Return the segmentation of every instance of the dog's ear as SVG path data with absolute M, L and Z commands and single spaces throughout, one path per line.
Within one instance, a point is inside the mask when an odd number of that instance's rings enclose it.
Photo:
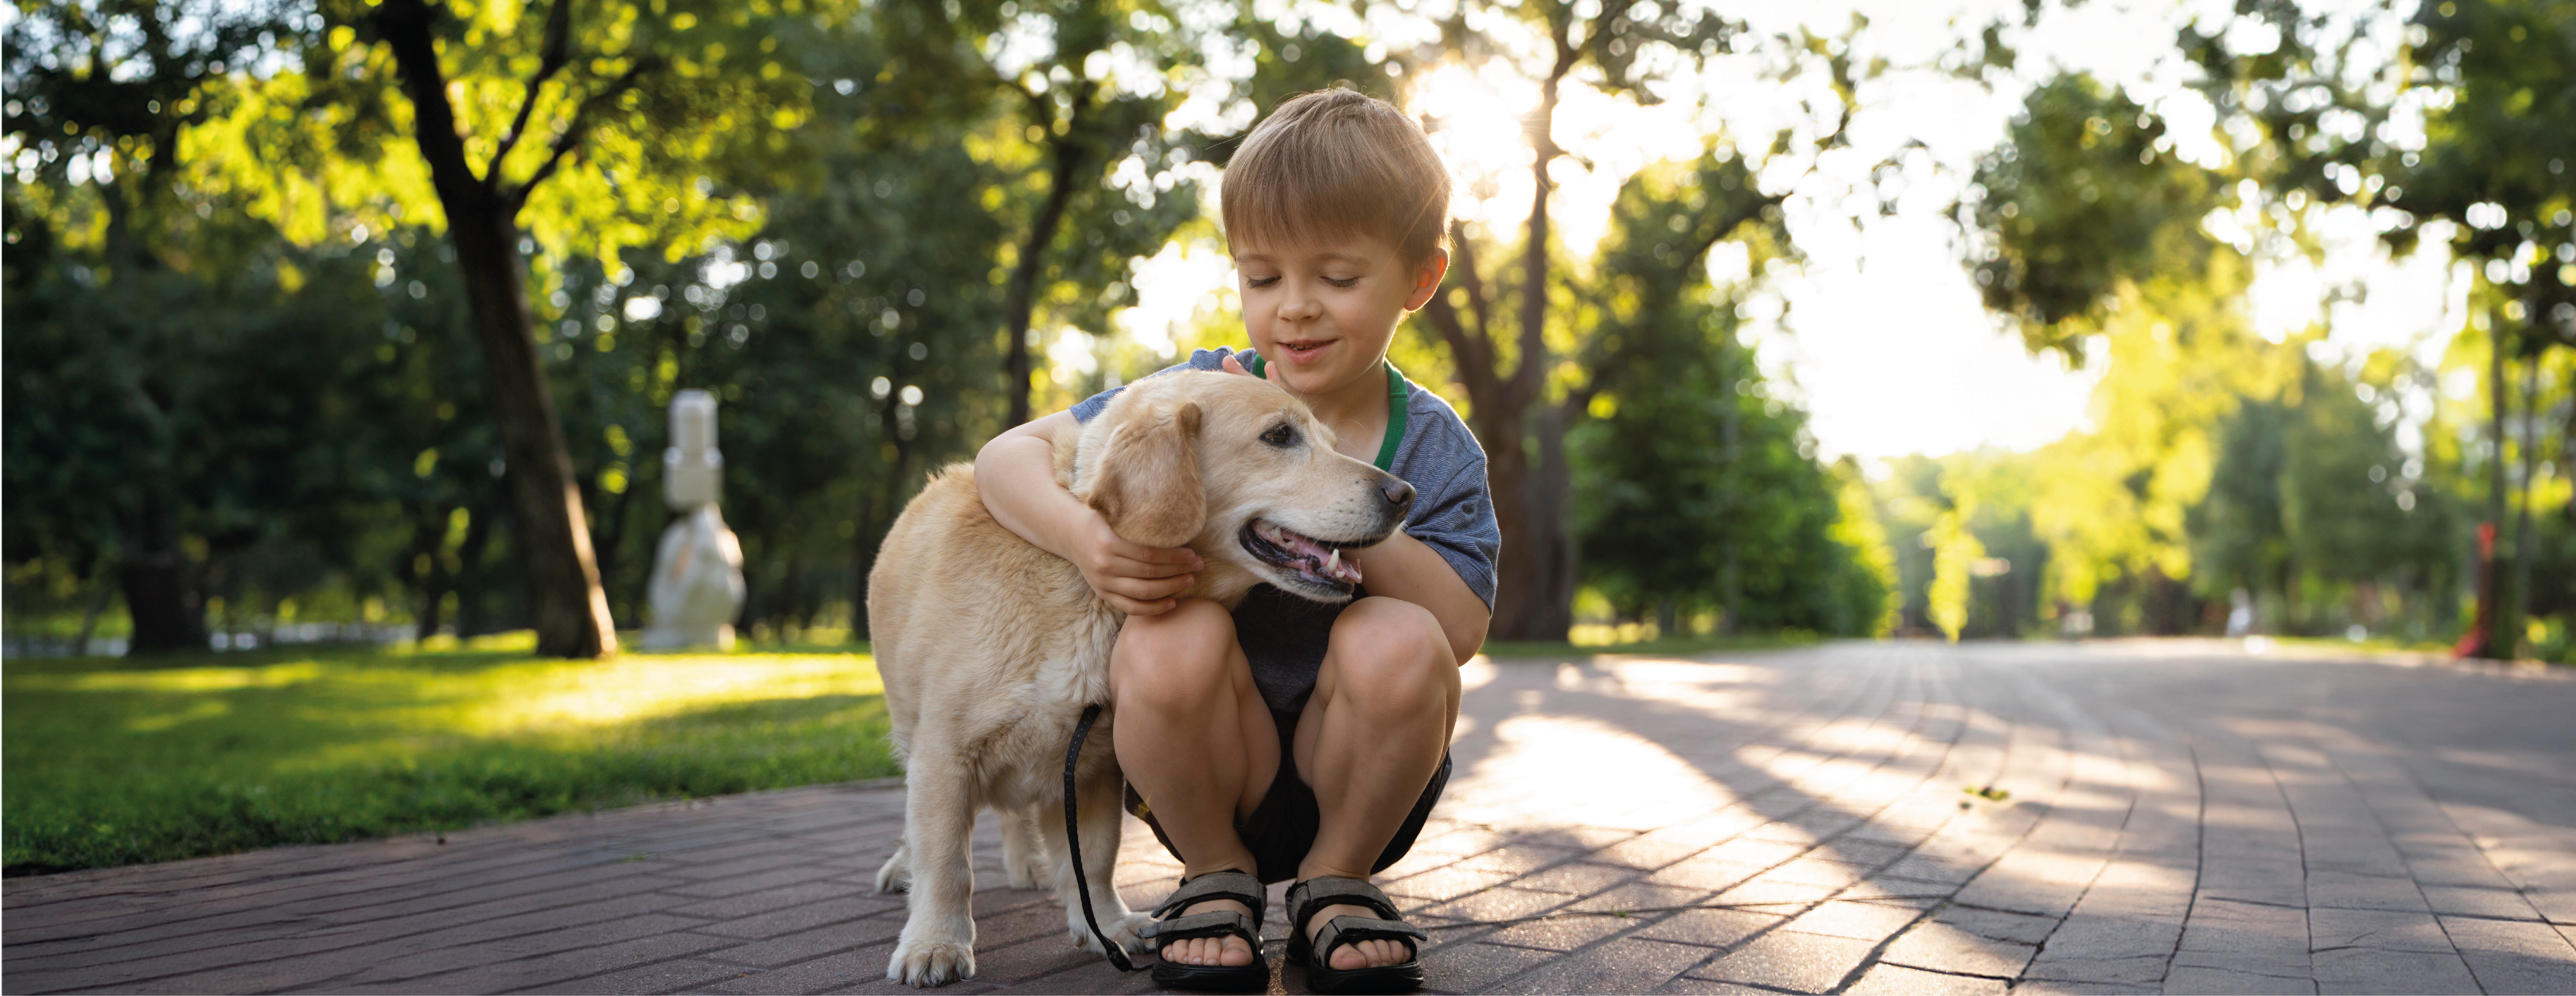
M 1119 536 L 1130 541 L 1156 547 L 1181 546 L 1196 536 L 1204 521 L 1205 498 L 1195 453 L 1195 440 L 1201 424 L 1201 411 L 1194 402 L 1185 402 L 1175 409 L 1143 413 L 1120 426 L 1108 440 L 1089 497 L 1090 506 L 1101 513 Z

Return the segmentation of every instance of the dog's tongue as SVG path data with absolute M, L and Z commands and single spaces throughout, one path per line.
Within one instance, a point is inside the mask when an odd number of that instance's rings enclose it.
M 1273 539 L 1291 552 L 1308 560 L 1310 571 L 1319 576 L 1354 585 L 1361 583 L 1362 573 L 1355 563 L 1343 559 L 1339 551 L 1327 547 L 1310 538 L 1282 527 L 1273 527 L 1270 534 Z

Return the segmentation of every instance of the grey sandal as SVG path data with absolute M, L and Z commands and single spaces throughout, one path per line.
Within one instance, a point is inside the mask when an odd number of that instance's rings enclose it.
M 1384 893 L 1362 879 L 1325 876 L 1298 883 L 1287 893 L 1286 906 L 1292 919 L 1288 955 L 1290 963 L 1306 966 L 1308 986 L 1318 993 L 1398 992 L 1418 988 L 1424 980 L 1418 954 L 1429 935 L 1403 920 L 1399 911 Z M 1412 956 L 1401 964 L 1345 970 L 1330 968 L 1330 956 L 1336 949 L 1366 940 L 1393 940 L 1404 944 Z M 1335 905 L 1369 906 L 1380 918 L 1345 915 L 1333 917 L 1309 941 L 1306 928 L 1316 910 Z
M 1261 954 L 1260 926 L 1266 914 L 1266 890 L 1255 876 L 1239 871 L 1229 870 L 1208 873 L 1186 880 L 1153 914 L 1158 920 L 1139 933 L 1140 938 L 1150 942 L 1157 959 L 1151 970 L 1154 982 L 1165 987 L 1240 992 L 1265 991 L 1270 981 L 1269 963 Z M 1164 946 L 1176 940 L 1219 937 L 1241 937 L 1252 949 L 1254 961 L 1242 966 L 1181 964 L 1161 957 Z M 1249 916 L 1228 909 L 1174 917 L 1170 915 L 1191 905 L 1217 899 L 1228 899 L 1243 903 L 1253 911 Z

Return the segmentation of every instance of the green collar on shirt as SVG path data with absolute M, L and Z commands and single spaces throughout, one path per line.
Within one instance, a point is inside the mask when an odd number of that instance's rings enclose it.
M 1390 361 L 1383 361 L 1387 373 L 1389 402 L 1388 420 L 1381 448 L 1374 462 L 1379 469 L 1391 472 L 1392 462 L 1407 428 L 1409 394 L 1403 377 Z M 1246 369 L 1253 375 L 1266 379 L 1266 359 L 1256 352 L 1246 350 L 1245 354 L 1252 358 Z

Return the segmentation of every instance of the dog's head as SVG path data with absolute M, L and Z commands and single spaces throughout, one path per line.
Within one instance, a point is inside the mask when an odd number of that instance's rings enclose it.
M 1209 372 L 1180 372 L 1141 380 L 1120 394 L 1079 436 L 1069 482 L 1074 493 L 1103 515 L 1122 539 L 1154 546 L 1192 546 L 1210 565 L 1193 592 L 1231 605 L 1260 580 L 1316 602 L 1348 600 L 1362 578 L 1341 552 L 1381 543 L 1402 523 L 1413 500 L 1413 488 L 1387 472 L 1334 451 L 1332 432 L 1286 391 L 1253 377 Z

